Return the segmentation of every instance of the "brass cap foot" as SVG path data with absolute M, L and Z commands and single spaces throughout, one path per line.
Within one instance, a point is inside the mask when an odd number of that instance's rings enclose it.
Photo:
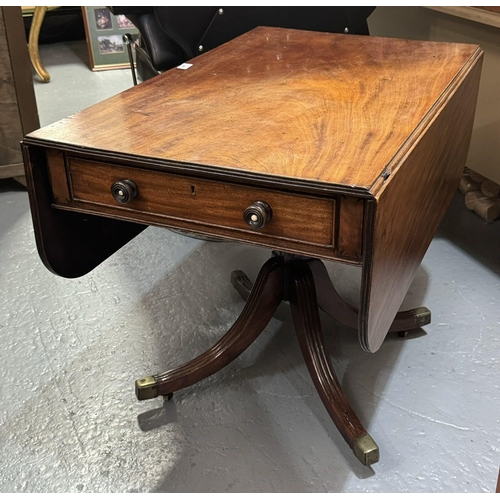
M 431 312 L 428 308 L 424 307 L 420 307 L 415 309 L 416 315 L 416 320 L 417 327 L 422 327 L 431 323 Z
M 135 392 L 138 400 L 144 400 L 156 398 L 158 395 L 158 388 L 156 380 L 152 375 L 147 377 L 136 380 L 135 385 Z
M 353 450 L 354 454 L 363 465 L 369 466 L 373 464 L 378 462 L 380 457 L 378 445 L 374 441 L 369 434 L 364 434 L 364 435 L 356 439 L 354 443 Z

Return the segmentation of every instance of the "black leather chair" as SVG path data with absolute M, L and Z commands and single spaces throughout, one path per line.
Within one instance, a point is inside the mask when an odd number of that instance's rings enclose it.
M 170 6 L 136 7 L 108 7 L 115 14 L 125 14 L 135 25 L 141 34 L 141 47 L 136 52 L 138 77 L 143 81 L 180 64 L 204 52 L 216 47 L 258 26 L 269 26 L 338 33 L 368 35 L 367 19 L 376 7 L 281 7 L 209 7 L 205 6 L 187 7 Z

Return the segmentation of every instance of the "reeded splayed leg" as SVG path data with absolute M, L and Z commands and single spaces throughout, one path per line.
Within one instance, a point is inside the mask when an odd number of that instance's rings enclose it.
M 253 286 L 253 284 L 246 274 L 240 270 L 236 270 L 231 273 L 231 282 L 233 286 L 238 292 L 245 302 L 247 300 Z
M 335 374 L 328 355 L 325 349 L 320 320 L 314 278 L 308 264 L 304 262 L 297 262 L 293 266 L 288 292 L 296 331 L 305 361 L 315 386 L 327 410 L 338 429 L 361 463 L 368 466 L 379 461 L 379 448 L 364 428 L 348 401 Z
M 318 304 L 323 311 L 338 322 L 353 329 L 358 330 L 358 309 L 344 301 L 339 295 L 331 281 L 324 263 L 318 259 L 309 260 L 308 263 L 314 278 Z M 423 327 L 431 322 L 431 311 L 425 307 L 420 307 L 413 309 L 399 312 L 396 316 L 389 330 L 391 332 L 399 332 L 413 330 Z
M 358 309 L 348 303 L 339 295 L 331 281 L 325 266 L 319 259 L 313 259 L 308 262 L 314 277 L 318 303 L 320 308 L 327 314 L 338 322 L 355 330 L 358 330 Z M 423 327 L 431 322 L 431 311 L 425 307 L 420 307 L 409 310 L 399 312 L 391 326 L 389 331 L 402 333 Z M 246 300 L 252 288 L 252 282 L 242 270 L 232 271 L 231 277 L 231 281 L 235 289 L 237 290 L 244 300 Z
M 281 258 L 273 257 L 267 261 L 261 269 L 243 310 L 237 320 L 230 329 L 213 347 L 189 362 L 177 368 L 155 375 L 136 380 L 136 395 L 139 400 L 151 399 L 161 395 L 167 395 L 196 383 L 214 374 L 226 366 L 240 355 L 257 338 L 267 325 L 283 299 L 283 264 Z

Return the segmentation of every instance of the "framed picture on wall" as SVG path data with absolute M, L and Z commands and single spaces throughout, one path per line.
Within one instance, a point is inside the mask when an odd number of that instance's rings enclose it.
M 82 8 L 83 16 L 90 63 L 90 68 L 94 71 L 113 69 L 126 68 L 130 66 L 127 47 L 123 40 L 123 34 L 130 34 L 135 42 L 139 40 L 139 31 L 127 17 L 123 15 L 113 15 L 105 6 L 97 7 L 92 7 L 86 6 Z

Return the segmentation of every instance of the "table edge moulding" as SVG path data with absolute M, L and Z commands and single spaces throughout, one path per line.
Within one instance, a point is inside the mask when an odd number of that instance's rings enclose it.
M 138 399 L 169 395 L 218 371 L 239 355 L 261 332 L 282 300 L 289 301 L 303 355 L 316 387 L 330 415 L 358 458 L 367 466 L 378 461 L 379 451 L 345 398 L 323 345 L 318 307 L 349 327 L 357 328 L 361 347 L 368 352 L 377 352 L 388 332 L 416 329 L 430 322 L 430 310 L 422 308 L 398 312 L 424 255 L 460 181 L 471 137 L 483 52 L 475 45 L 415 41 L 260 27 L 191 60 L 188 70 L 175 68 L 81 112 L 27 135 L 22 145 L 37 243 L 42 262 L 54 273 L 72 279 L 90 271 L 150 225 L 266 247 L 273 250 L 273 257 L 264 265 L 254 286 L 242 271 L 233 272 L 232 282 L 246 301 L 242 314 L 217 345 L 182 367 L 136 381 Z M 334 260 L 361 267 L 360 311 L 344 302 L 336 292 L 321 260 Z

